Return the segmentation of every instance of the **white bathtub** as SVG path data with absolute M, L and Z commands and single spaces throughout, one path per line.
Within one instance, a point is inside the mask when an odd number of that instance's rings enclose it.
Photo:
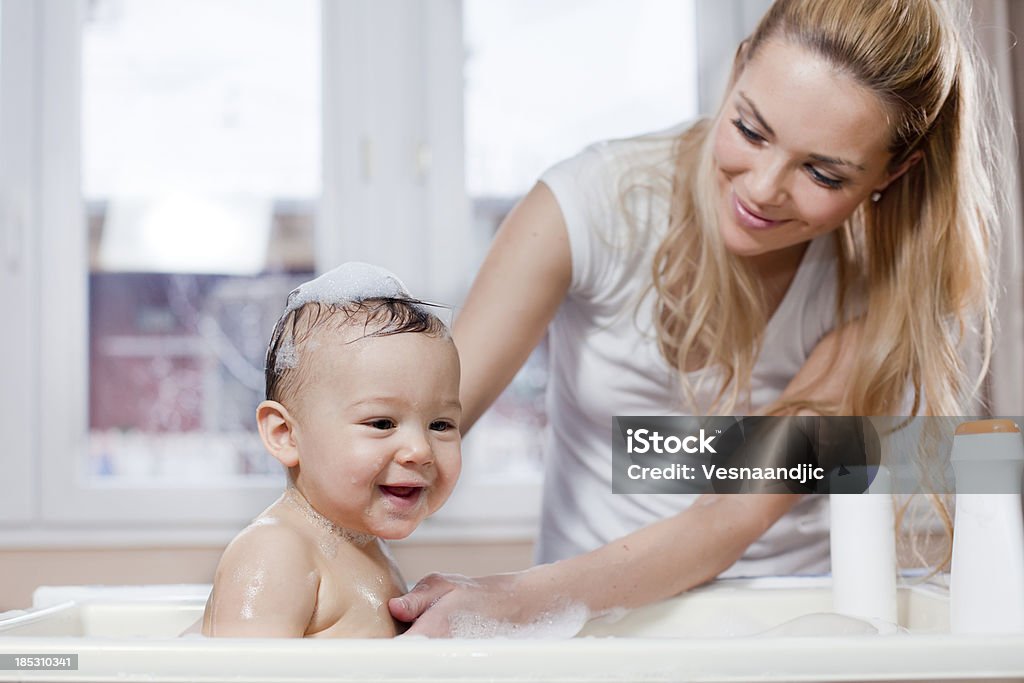
M 569 640 L 431 640 L 415 638 L 388 640 L 301 640 L 176 638 L 177 634 L 201 616 L 207 586 L 178 589 L 40 589 L 30 611 L 0 615 L 0 656 L 78 654 L 78 671 L 0 671 L 1 681 L 516 681 L 1024 681 L 1024 634 L 998 637 L 950 635 L 948 627 L 948 596 L 944 589 L 926 585 L 900 588 L 899 620 L 905 631 L 889 635 L 865 634 L 866 624 L 824 615 L 832 609 L 829 578 L 725 580 L 650 607 L 634 611 L 614 623 L 592 622 L 580 637 Z

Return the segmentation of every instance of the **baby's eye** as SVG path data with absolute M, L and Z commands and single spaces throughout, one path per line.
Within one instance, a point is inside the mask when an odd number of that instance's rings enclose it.
M 455 427 L 453 423 L 449 421 L 445 420 L 438 420 L 430 423 L 430 429 L 434 431 L 438 431 L 442 432 L 454 429 Z
M 375 429 L 382 430 L 387 430 L 394 429 L 396 425 L 395 421 L 388 418 L 380 418 L 365 423 Z

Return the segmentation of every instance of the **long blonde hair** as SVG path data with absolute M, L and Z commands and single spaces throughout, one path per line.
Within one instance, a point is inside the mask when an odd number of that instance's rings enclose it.
M 847 392 L 839 405 L 813 405 L 820 414 L 883 415 L 901 411 L 907 386 L 913 388 L 912 414 L 955 415 L 963 412 L 967 398 L 976 392 L 987 369 L 992 343 L 996 225 L 1000 197 L 994 160 L 994 133 L 981 114 L 986 74 L 976 61 L 969 26 L 958 22 L 954 7 L 938 0 L 777 0 L 739 51 L 733 68 L 733 82 L 767 40 L 781 40 L 804 48 L 875 93 L 890 114 L 892 170 L 920 149 L 924 158 L 887 187 L 879 202 L 864 202 L 835 233 L 838 258 L 837 314 L 841 324 L 850 317 L 848 301 L 862 296 L 861 338 L 871 341 L 858 347 Z M 653 259 L 653 285 L 657 295 L 655 319 L 661 352 L 678 373 L 693 410 L 703 413 L 730 413 L 747 393 L 767 320 L 763 286 L 742 260 L 726 251 L 718 234 L 717 193 L 712 153 L 713 123 L 703 120 L 682 134 L 677 143 L 669 228 Z M 688 362 L 722 369 L 713 405 L 694 406 L 698 388 L 685 376 Z M 975 332 L 980 339 L 981 374 L 972 382 L 963 359 L 964 345 Z M 783 412 L 785 405 L 768 409 Z

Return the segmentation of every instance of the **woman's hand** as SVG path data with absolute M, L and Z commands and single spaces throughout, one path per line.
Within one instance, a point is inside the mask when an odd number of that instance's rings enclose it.
M 451 574 L 433 574 L 423 577 L 408 594 L 388 601 L 392 616 L 401 621 L 416 622 L 406 633 L 410 635 L 471 638 L 490 637 L 526 637 L 567 638 L 576 635 L 590 617 L 584 604 L 555 596 L 542 589 L 534 579 L 543 574 L 543 567 L 522 572 L 474 578 Z
M 432 615 L 432 619 L 420 619 L 423 614 L 446 595 L 461 586 L 475 586 L 476 582 L 464 575 L 433 573 L 424 577 L 406 594 L 389 600 L 388 606 L 393 617 L 399 621 L 408 623 L 417 622 L 406 632 L 435 637 L 449 635 L 445 629 L 431 627 L 430 622 L 441 620 L 441 610 Z

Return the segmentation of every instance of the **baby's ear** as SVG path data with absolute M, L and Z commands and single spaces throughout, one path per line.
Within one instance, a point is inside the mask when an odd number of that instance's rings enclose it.
M 299 458 L 298 450 L 295 438 L 293 418 L 285 407 L 278 402 L 266 400 L 260 403 L 257 409 L 257 423 L 262 442 L 271 455 L 279 461 L 286 467 L 291 468 L 298 464 Z

